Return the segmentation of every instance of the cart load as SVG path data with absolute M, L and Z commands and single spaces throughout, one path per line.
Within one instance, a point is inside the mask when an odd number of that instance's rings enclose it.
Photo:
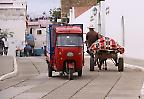
M 105 36 L 102 37 L 96 41 L 90 46 L 89 50 L 93 50 L 95 52 L 99 50 L 116 50 L 121 54 L 125 53 L 124 52 L 124 48 L 121 46 L 116 42 L 112 39 L 108 37 L 103 37 Z
M 90 71 L 94 71 L 94 66 L 97 65 L 98 65 L 98 69 L 99 67 L 100 71 L 103 64 L 103 69 L 107 70 L 107 65 L 106 60 L 108 59 L 112 59 L 114 62 L 115 66 L 118 66 L 118 71 L 123 71 L 124 64 L 122 55 L 124 52 L 124 48 L 118 44 L 115 40 L 111 39 L 112 38 L 102 36 L 102 37 L 93 43 L 88 49 L 90 53 L 91 57 L 90 58 Z M 120 53 L 121 55 L 121 56 L 119 55 Z

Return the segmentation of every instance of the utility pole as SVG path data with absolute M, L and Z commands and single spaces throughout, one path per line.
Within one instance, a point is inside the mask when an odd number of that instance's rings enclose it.
M 73 1 L 69 0 L 69 21 L 72 21 L 73 16 L 72 7 L 72 2 Z M 67 22 L 68 24 L 68 19 Z
M 101 12 L 100 14 L 101 10 L 101 5 L 100 0 L 99 0 L 99 4 L 98 2 L 99 7 L 98 18 L 98 32 L 101 33 Z
M 124 16 L 122 16 L 121 19 L 122 33 L 122 42 L 124 48 L 125 45 L 125 27 L 124 20 Z

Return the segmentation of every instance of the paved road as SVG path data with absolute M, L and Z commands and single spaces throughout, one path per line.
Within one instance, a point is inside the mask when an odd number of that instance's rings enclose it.
M 3 81 L 0 81 L 0 99 L 139 99 L 139 97 L 141 97 L 140 99 L 144 99 L 144 98 L 141 93 L 144 80 L 144 72 L 143 72 L 139 69 L 132 69 L 128 67 L 125 67 L 125 71 L 123 72 L 118 72 L 116 67 L 113 64 L 109 63 L 108 66 L 108 70 L 106 71 L 102 70 L 98 71 L 97 67 L 96 67 L 94 72 L 90 72 L 89 69 L 89 59 L 87 56 L 85 59 L 85 65 L 83 69 L 83 76 L 81 77 L 74 76 L 74 80 L 69 81 L 67 77 L 60 77 L 58 73 L 53 73 L 53 78 L 48 77 L 47 74 L 47 65 L 42 57 L 30 57 L 26 58 L 17 58 L 18 66 L 18 72 L 17 76 Z
M 4 75 L 5 74 L 13 71 L 13 60 L 14 62 L 13 57 L 9 56 L 0 56 L 0 76 Z

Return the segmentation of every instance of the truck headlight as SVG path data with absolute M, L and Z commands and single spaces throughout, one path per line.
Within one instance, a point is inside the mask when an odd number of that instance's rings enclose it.
M 73 57 L 74 55 L 74 53 L 70 52 L 68 52 L 67 55 L 69 57 Z

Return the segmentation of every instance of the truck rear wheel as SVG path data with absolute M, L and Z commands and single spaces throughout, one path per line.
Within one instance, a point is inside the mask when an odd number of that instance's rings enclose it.
M 52 77 L 52 68 L 48 62 L 48 76 L 51 77 Z

